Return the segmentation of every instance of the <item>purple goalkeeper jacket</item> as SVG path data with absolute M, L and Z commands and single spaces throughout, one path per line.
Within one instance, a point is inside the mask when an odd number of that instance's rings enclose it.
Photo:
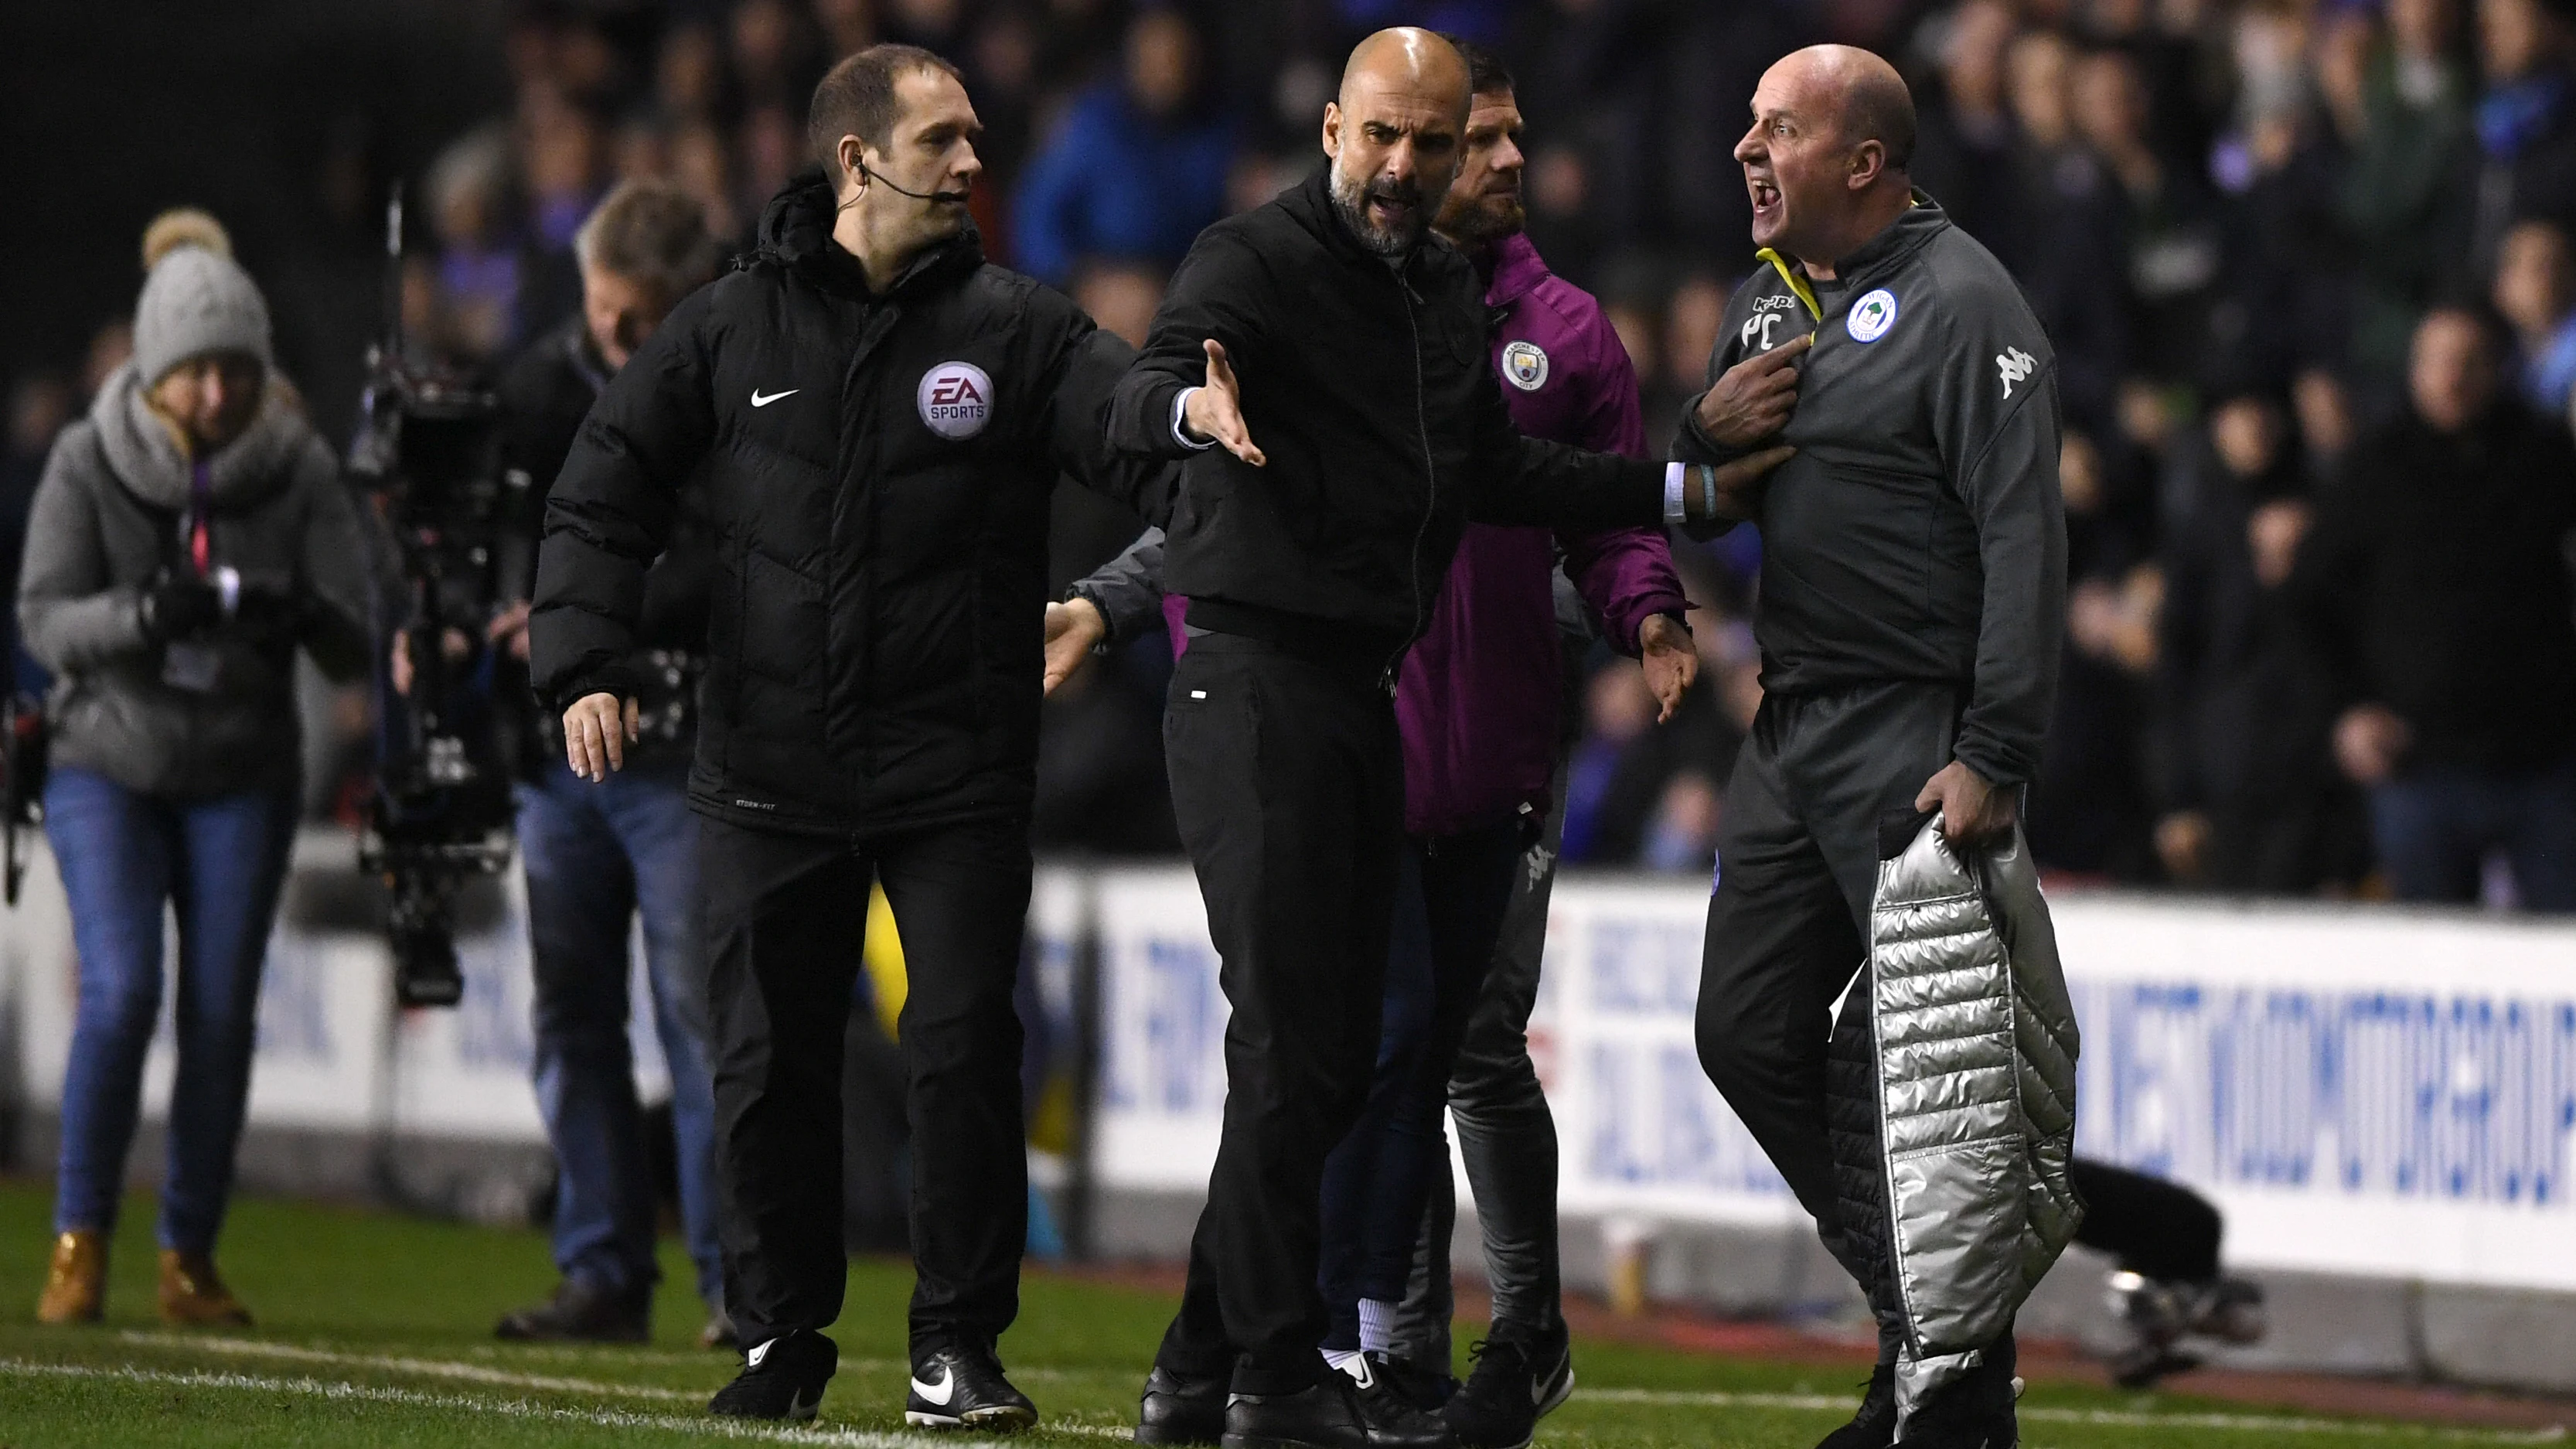
M 1562 535 L 1544 527 L 1468 524 L 1426 632 L 1405 657 L 1396 699 L 1406 769 L 1406 830 L 1416 836 L 1444 835 L 1548 810 L 1559 751 L 1565 680 L 1552 582 L 1556 548 L 1563 546 L 1567 573 L 1621 652 L 1635 657 L 1642 622 L 1659 612 L 1681 616 L 1688 606 L 1661 532 L 1640 528 Z M 1515 424 L 1526 434 L 1626 456 L 1645 455 L 1638 388 L 1631 361 L 1594 297 L 1551 273 L 1525 235 L 1496 244 L 1485 301 L 1499 318 L 1492 330 L 1492 358 Z M 1084 587 L 1114 622 L 1122 612 L 1103 576 L 1118 572 L 1132 586 L 1160 573 L 1137 565 L 1133 551 L 1098 574 L 1104 588 Z M 1162 610 L 1176 653 L 1186 648 L 1182 598 L 1167 595 Z M 1160 543 L 1151 533 L 1140 550 Z

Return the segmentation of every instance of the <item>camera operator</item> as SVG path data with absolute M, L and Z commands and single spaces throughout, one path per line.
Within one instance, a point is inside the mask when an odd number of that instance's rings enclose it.
M 700 1295 L 711 1308 L 706 1343 L 729 1343 L 715 1215 L 713 1100 L 708 1074 L 703 956 L 698 935 L 697 825 L 686 801 L 686 772 L 694 746 L 695 655 L 704 645 L 713 541 L 686 495 L 665 549 L 646 572 L 632 668 L 647 690 L 650 723 L 619 774 L 593 790 L 567 767 L 558 717 L 526 687 L 529 603 L 544 498 L 595 399 L 678 300 L 711 278 L 720 256 L 699 201 L 666 183 L 628 182 L 606 197 L 575 236 L 583 309 L 507 365 L 499 380 L 505 468 L 525 473 L 530 507 L 502 548 L 510 601 L 486 630 L 504 686 L 499 710 L 518 758 L 516 827 L 525 872 L 534 979 L 535 1089 L 558 1165 L 552 1253 L 562 1278 L 549 1300 L 508 1313 L 495 1328 L 500 1338 L 641 1343 L 649 1338 L 657 1205 L 628 1042 L 630 922 L 640 913 L 656 1031 L 668 1066 L 681 1216 Z M 396 680 L 407 689 L 408 660 L 397 653 Z
M 300 764 L 292 655 L 300 645 L 335 676 L 364 675 L 369 534 L 292 388 L 274 368 L 268 307 L 212 217 L 189 210 L 164 214 L 144 234 L 147 277 L 134 317 L 134 354 L 55 444 L 31 509 L 18 604 L 27 648 L 56 674 L 48 709 L 54 766 L 44 795 L 46 827 L 68 899 L 78 960 L 78 1004 L 63 1097 L 54 1251 L 37 1313 L 44 1323 L 95 1322 L 102 1313 L 107 1260 L 163 985 L 165 908 L 175 907 L 178 933 L 176 1056 L 159 1233 L 159 1312 L 170 1323 L 247 1324 L 250 1316 L 216 1273 L 211 1256 L 228 1202 L 249 1082 L 261 968 L 296 828 Z

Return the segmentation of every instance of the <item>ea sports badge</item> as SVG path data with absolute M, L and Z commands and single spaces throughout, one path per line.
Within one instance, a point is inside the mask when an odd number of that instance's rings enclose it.
M 1855 301 L 1846 317 L 1846 329 L 1853 341 L 1865 344 L 1875 342 L 1891 328 L 1898 315 L 1898 302 L 1891 292 L 1883 288 L 1871 291 Z
M 917 410 L 926 427 L 942 437 L 956 442 L 979 434 L 989 421 L 993 404 L 993 387 L 989 375 L 978 366 L 961 360 L 939 363 L 923 374 L 917 389 Z
M 1536 391 L 1545 384 L 1549 373 L 1549 357 L 1539 346 L 1526 340 L 1508 343 L 1501 353 L 1502 373 L 1511 384 L 1522 391 Z

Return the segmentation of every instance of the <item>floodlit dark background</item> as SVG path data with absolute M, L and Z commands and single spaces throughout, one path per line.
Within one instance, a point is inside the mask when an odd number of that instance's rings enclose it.
M 1635 359 L 1656 441 L 1699 385 L 1728 291 L 1751 266 L 1742 180 L 1729 155 L 1761 69 L 1799 43 L 1841 38 L 1892 56 L 1913 82 L 1924 120 L 1915 178 L 2020 275 L 2061 356 L 2075 588 L 2059 725 L 2031 805 L 2036 848 L 2064 876 L 2288 894 L 2385 894 L 2387 844 L 2450 830 L 2479 867 L 2451 893 L 2512 907 L 2531 893 L 2509 863 L 2515 848 L 2576 854 L 2576 672 L 2563 567 L 2456 608 L 2464 559 L 2498 558 L 2565 520 L 2576 477 L 2487 476 L 2472 437 L 2443 476 L 2384 478 L 2405 415 L 2408 338 L 2431 303 L 2494 308 L 2502 403 L 2564 427 L 2576 358 L 2576 295 L 2563 227 L 2576 218 L 2576 51 L 2556 0 L 1445 0 L 1244 0 L 1196 5 L 1087 0 L 435 0 L 96 0 L 0 6 L 0 378 L 7 386 L 7 555 L 50 437 L 121 354 L 145 221 L 182 202 L 214 211 L 272 300 L 280 357 L 328 431 L 346 436 L 367 341 L 381 326 L 383 200 L 399 184 L 410 199 L 403 306 L 414 333 L 461 367 L 489 366 L 575 304 L 568 240 L 589 204 L 622 175 L 675 177 L 736 237 L 803 157 L 802 103 L 830 60 L 880 38 L 925 43 L 960 63 L 988 129 L 981 220 L 994 256 L 1066 287 L 1110 327 L 1136 336 L 1195 230 L 1272 194 L 1316 163 L 1316 123 L 1349 43 L 1380 24 L 1426 22 L 1496 45 L 1519 72 L 1533 237 L 1560 271 L 1602 297 Z M 1704 875 L 1730 758 L 1761 692 L 1747 618 L 1759 583 L 1759 540 L 1744 531 L 1684 555 L 1707 671 L 1684 720 L 1659 730 L 1635 668 L 1597 652 L 1579 693 L 1566 842 L 1570 861 Z M 1174 848 L 1154 726 L 1168 653 L 1147 640 L 1049 707 L 1039 836 L 1053 851 L 1151 855 Z M 2338 500 L 2380 485 L 2460 489 L 2455 536 L 2377 542 L 2359 592 L 2312 589 L 2298 565 Z M 2395 774 L 2363 785 L 2336 734 L 2395 677 L 2479 686 L 2473 718 L 2415 718 Z M 1057 520 L 1059 583 L 1123 545 L 1135 522 L 1068 492 Z M 363 748 L 323 749 L 316 814 L 344 813 L 363 792 Z M 360 695 L 335 702 L 336 727 L 354 741 L 366 716 Z M 2436 618 L 2398 638 L 2374 620 Z

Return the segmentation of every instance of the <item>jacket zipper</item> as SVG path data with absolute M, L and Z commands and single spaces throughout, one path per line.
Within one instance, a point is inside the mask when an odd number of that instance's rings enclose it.
M 1392 274 L 1405 298 L 1405 312 L 1413 341 L 1412 358 L 1416 387 L 1417 436 L 1422 446 L 1427 485 L 1423 513 L 1408 555 L 1411 620 L 1405 642 L 1389 659 L 1381 678 L 1382 686 L 1391 699 L 1405 650 L 1417 640 L 1424 627 L 1420 562 L 1421 547 L 1436 510 L 1437 481 L 1436 464 L 1428 432 L 1425 396 L 1426 386 L 1421 357 L 1422 338 L 1415 306 L 1422 300 L 1399 271 Z

